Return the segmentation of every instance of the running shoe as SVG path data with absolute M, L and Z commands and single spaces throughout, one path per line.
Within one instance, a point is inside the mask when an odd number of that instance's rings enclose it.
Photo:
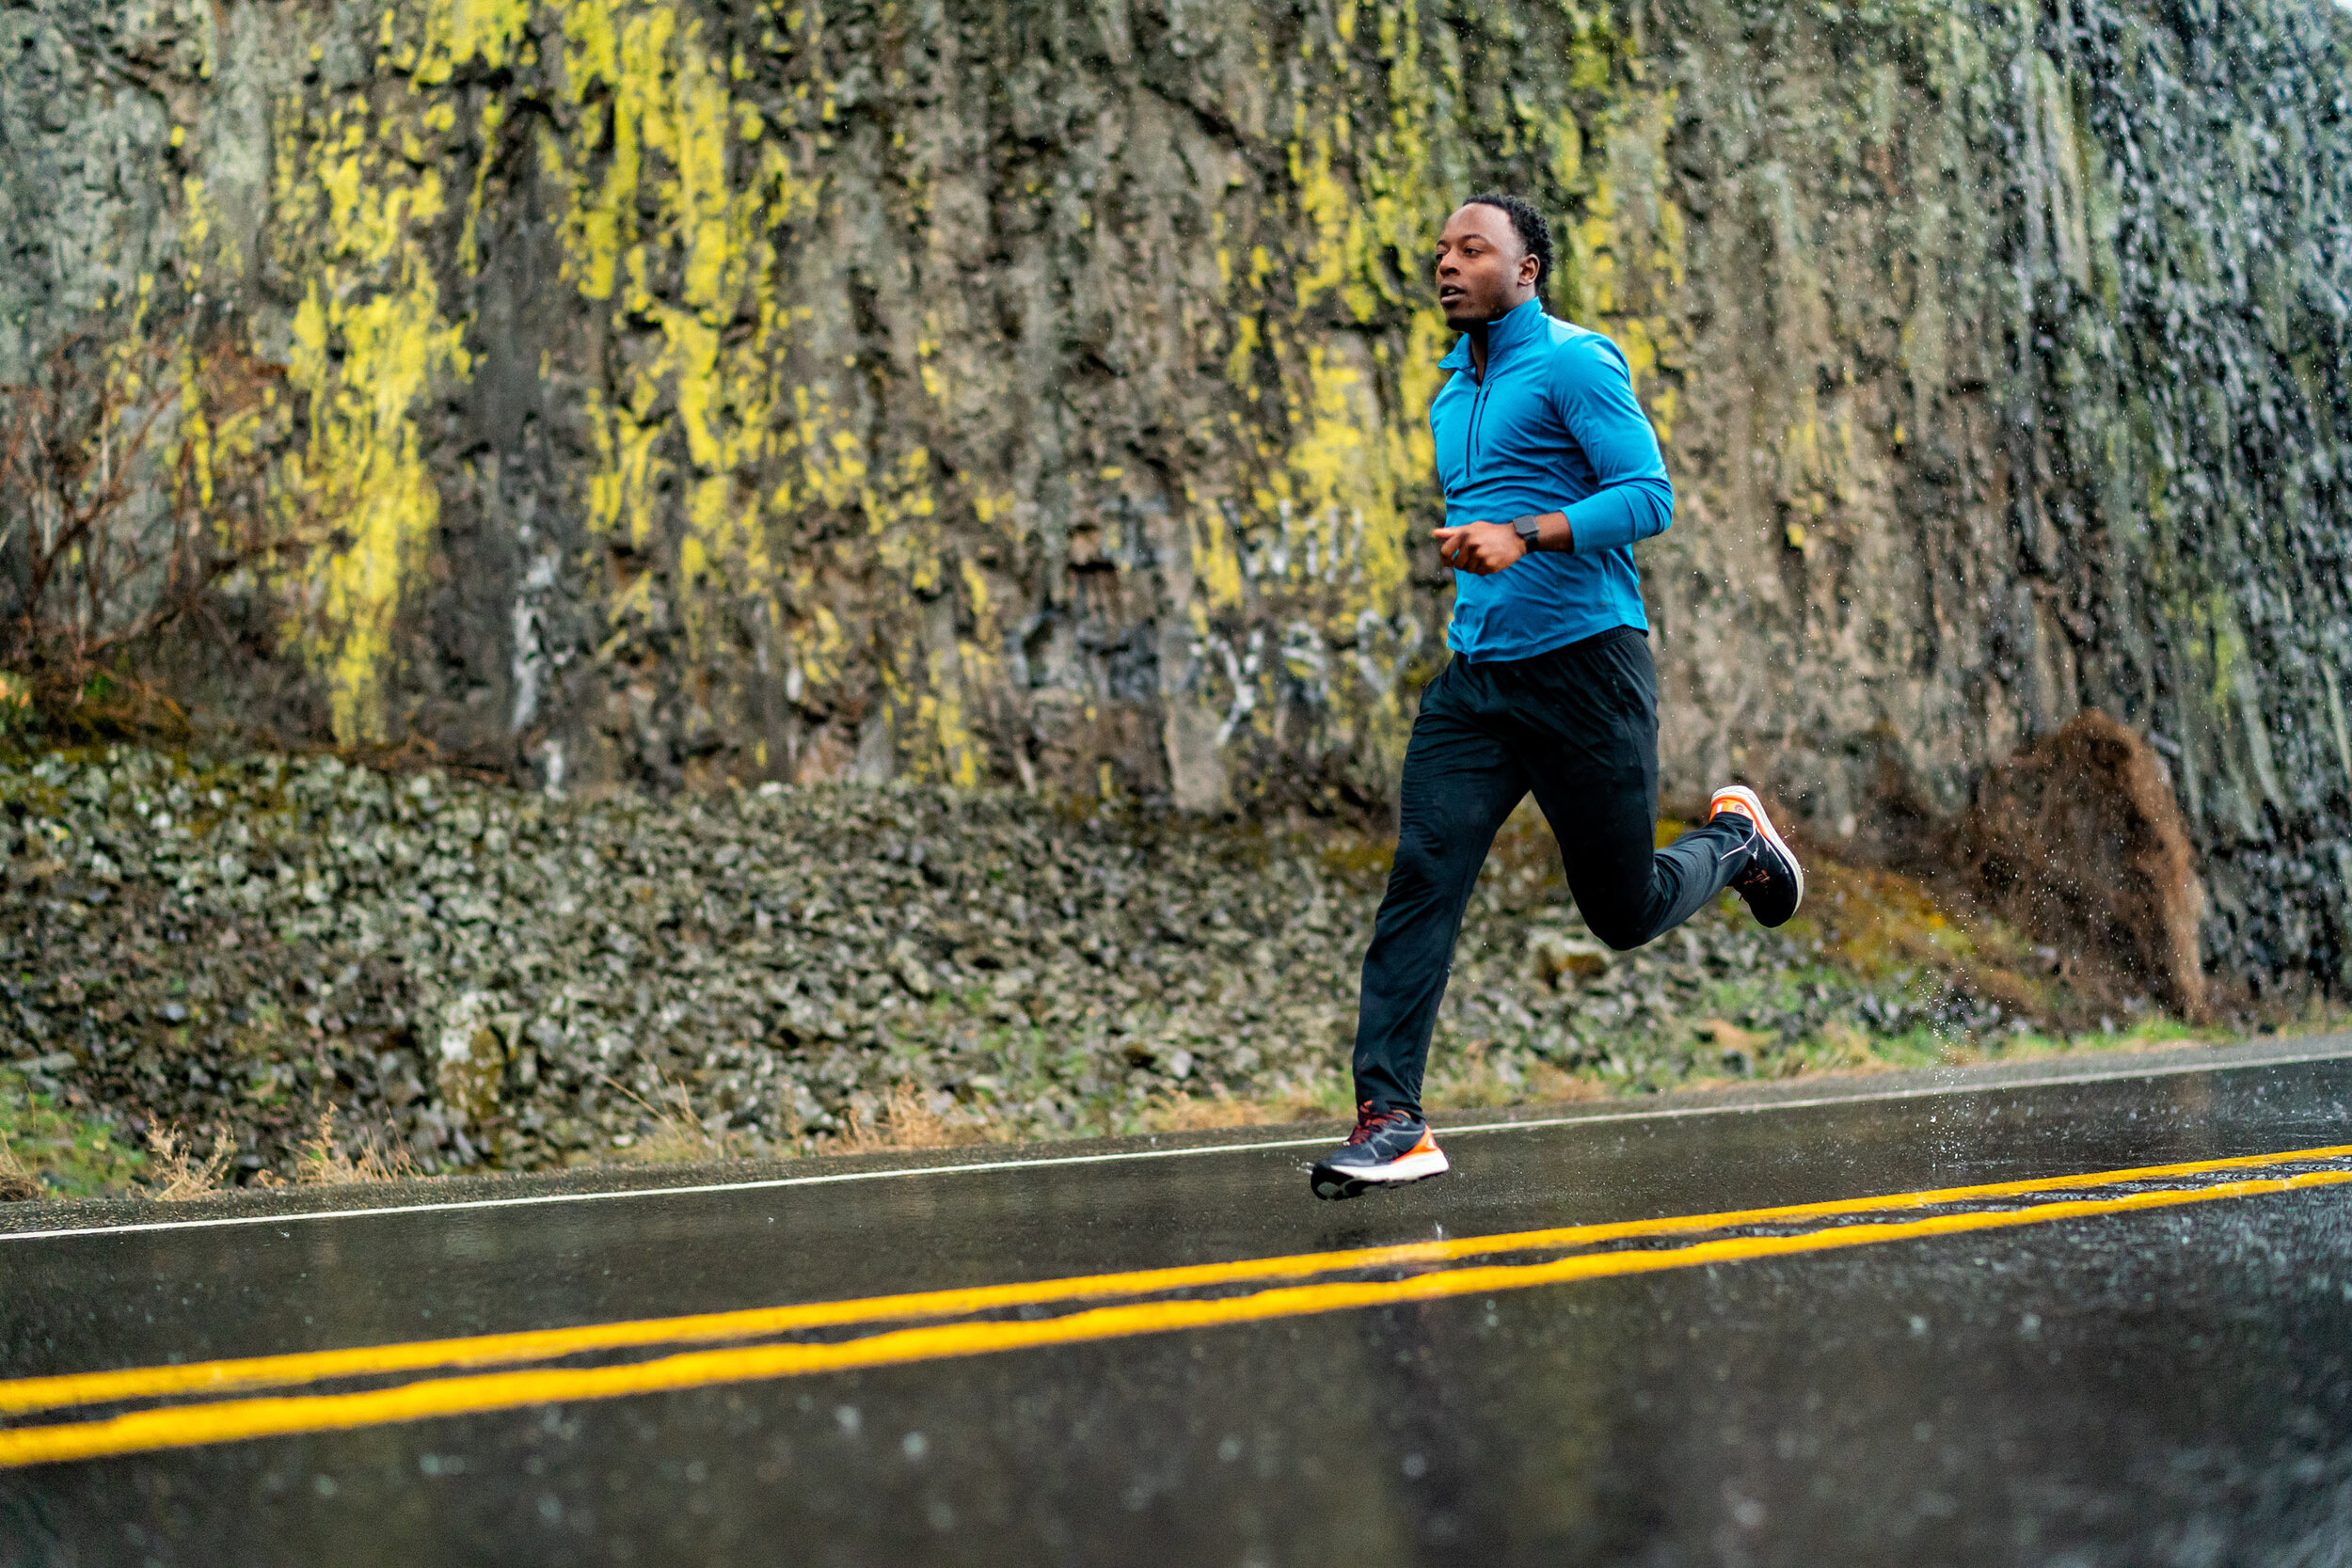
M 1717 789 L 1709 803 L 1709 825 L 1728 813 L 1747 819 L 1750 863 L 1731 884 L 1746 901 L 1761 926 L 1776 928 L 1792 917 L 1802 903 L 1805 885 L 1802 866 L 1772 823 L 1758 796 L 1747 786 L 1735 784 Z
M 1368 1101 L 1359 1108 L 1358 1125 L 1341 1148 L 1311 1168 L 1311 1184 L 1316 1196 L 1327 1200 L 1351 1198 L 1373 1187 L 1406 1184 L 1441 1175 L 1450 1167 L 1424 1119 L 1410 1111 L 1393 1110 L 1374 1114 Z

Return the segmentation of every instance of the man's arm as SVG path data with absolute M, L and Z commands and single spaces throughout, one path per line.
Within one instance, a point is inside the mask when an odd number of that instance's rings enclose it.
M 1565 511 L 1565 522 L 1576 551 L 1588 552 L 1622 546 L 1661 533 L 1672 522 L 1674 494 L 1653 427 L 1632 390 L 1625 359 L 1613 344 L 1600 335 L 1585 333 L 1560 346 L 1553 354 L 1549 391 L 1561 420 L 1583 450 L 1596 473 L 1597 489 Z

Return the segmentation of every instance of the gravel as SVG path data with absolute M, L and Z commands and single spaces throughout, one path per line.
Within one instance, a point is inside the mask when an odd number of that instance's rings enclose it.
M 433 771 L 392 773 L 326 756 L 170 754 L 125 747 L 0 764 L 0 1060 L 37 1093 L 136 1133 L 153 1123 L 233 1130 L 241 1178 L 291 1169 L 294 1146 L 330 1100 L 348 1136 L 397 1137 L 425 1170 L 530 1169 L 609 1159 L 644 1136 L 663 1105 L 694 1117 L 718 1147 L 752 1155 L 823 1151 L 902 1085 L 964 1136 L 1046 1136 L 1181 1124 L 1186 1108 L 1258 1106 L 1294 1115 L 1342 1112 L 1357 974 L 1381 882 L 1380 845 L 1326 823 L 1288 832 L 1114 810 L 1079 816 L 1014 792 L 772 784 L 711 797 L 557 799 Z M 1871 1038 L 1926 1028 L 2000 1029 L 1999 1010 L 1902 975 L 1874 985 L 1822 962 L 1810 942 L 1760 931 L 1736 908 L 1713 911 L 1639 955 L 1610 954 L 1565 909 L 1546 839 L 1508 838 L 1473 901 L 1433 1059 L 1432 1103 L 1470 1104 L 1657 1086 L 1866 1055 Z

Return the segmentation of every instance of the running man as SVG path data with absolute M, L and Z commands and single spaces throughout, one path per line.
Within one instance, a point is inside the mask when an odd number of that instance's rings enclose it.
M 1397 849 L 1364 964 L 1353 1064 L 1359 1125 L 1343 1146 L 1311 1168 L 1312 1191 L 1329 1200 L 1440 1175 L 1448 1168 L 1419 1106 L 1426 1054 L 1465 909 L 1497 831 L 1531 789 L 1557 838 L 1570 891 L 1591 931 L 1619 951 L 1646 943 L 1735 887 L 1765 927 L 1785 924 L 1803 900 L 1804 873 L 1752 790 L 1735 784 L 1714 792 L 1707 824 L 1657 849 L 1657 687 L 1631 545 L 1668 527 L 1675 499 L 1655 435 L 1632 391 L 1626 358 L 1607 338 L 1548 315 L 1541 301 L 1552 254 L 1545 218 L 1517 197 L 1479 194 L 1450 215 L 1437 247 L 1433 276 L 1447 325 L 1461 336 L 1440 367 L 1453 372 L 1429 412 L 1447 524 L 1433 532 L 1439 557 L 1455 571 L 1456 599 L 1447 638 L 1454 657 L 1423 695 L 1403 768 Z

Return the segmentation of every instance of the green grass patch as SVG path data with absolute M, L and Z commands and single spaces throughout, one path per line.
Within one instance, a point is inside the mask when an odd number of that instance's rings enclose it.
M 119 1196 L 131 1191 L 145 1164 L 145 1154 L 131 1146 L 124 1132 L 102 1117 L 78 1110 L 31 1089 L 21 1073 L 0 1068 L 0 1134 L 20 1165 L 40 1184 L 43 1196 L 56 1197 Z

